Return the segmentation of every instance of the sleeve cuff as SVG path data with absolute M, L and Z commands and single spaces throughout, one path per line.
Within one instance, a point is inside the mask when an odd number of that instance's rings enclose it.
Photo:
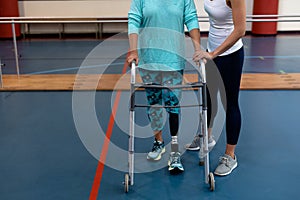
M 199 29 L 199 24 L 197 20 L 189 22 L 186 26 L 187 26 L 188 31 L 190 31 L 194 29 Z

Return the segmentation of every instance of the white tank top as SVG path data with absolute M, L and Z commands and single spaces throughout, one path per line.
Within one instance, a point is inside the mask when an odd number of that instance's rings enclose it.
M 234 28 L 234 26 L 232 16 L 232 9 L 226 5 L 226 0 L 204 0 L 204 8 L 207 13 L 208 13 L 209 17 L 210 26 L 209 31 L 208 41 L 207 48 L 209 52 L 210 52 L 214 51 L 217 47 L 223 43 L 226 38 L 230 35 Z M 242 39 L 239 39 L 232 47 L 220 55 L 221 56 L 227 55 L 232 53 L 238 50 L 243 46 Z

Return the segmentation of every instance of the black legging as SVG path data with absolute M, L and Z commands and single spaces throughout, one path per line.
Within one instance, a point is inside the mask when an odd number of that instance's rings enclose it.
M 210 129 L 213 125 L 213 121 L 217 113 L 217 92 L 220 91 L 221 93 L 221 100 L 226 111 L 226 132 L 227 144 L 233 145 L 237 144 L 240 132 L 241 124 L 241 115 L 239 107 L 239 97 L 240 83 L 243 65 L 244 59 L 244 51 L 243 47 L 235 52 L 231 54 L 224 56 L 219 56 L 212 61 L 207 63 L 206 71 L 207 75 L 208 95 L 207 94 L 208 112 L 208 121 Z M 219 72 L 222 79 L 223 83 L 216 78 L 216 71 L 215 64 L 217 67 Z M 223 90 L 219 89 L 223 87 Z M 225 95 L 224 93 L 225 88 Z

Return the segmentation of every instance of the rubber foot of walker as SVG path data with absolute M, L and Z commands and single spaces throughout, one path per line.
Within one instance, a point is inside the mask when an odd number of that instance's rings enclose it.
M 204 161 L 199 161 L 199 165 L 202 166 L 204 166 Z

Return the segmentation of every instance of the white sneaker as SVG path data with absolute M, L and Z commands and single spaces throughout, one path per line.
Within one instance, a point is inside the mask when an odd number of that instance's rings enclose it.
M 163 153 L 165 153 L 165 149 L 164 142 L 157 141 L 156 138 L 154 142 L 153 141 L 153 146 L 152 151 L 148 153 L 147 158 L 148 160 L 152 160 L 157 161 L 161 159 Z
M 181 162 L 180 156 L 182 155 L 178 152 L 171 152 L 170 157 L 168 163 L 169 168 L 167 169 L 171 172 L 183 172 L 184 170 L 184 168 Z

